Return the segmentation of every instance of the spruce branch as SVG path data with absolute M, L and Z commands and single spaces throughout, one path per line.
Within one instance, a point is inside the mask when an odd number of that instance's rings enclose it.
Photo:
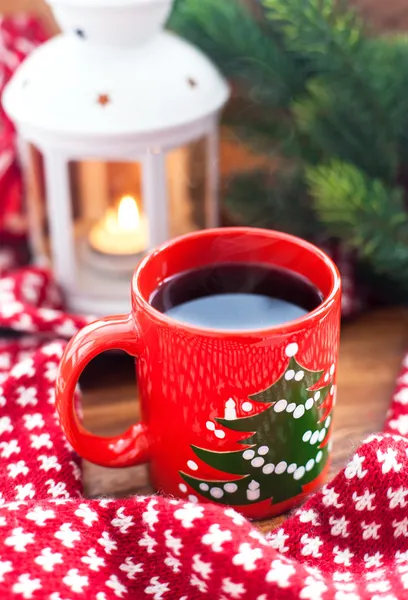
M 287 106 L 293 97 L 304 86 L 304 74 L 297 69 L 291 57 L 280 47 L 278 42 L 271 35 L 265 34 L 248 9 L 235 0 L 231 1 L 209 0 L 178 0 L 170 22 L 170 27 L 197 45 L 214 61 L 227 77 L 245 86 L 253 102 L 271 106 Z
M 376 135 L 380 145 L 385 145 L 388 152 L 392 152 L 397 143 L 396 131 L 390 128 L 388 112 L 388 104 L 384 102 L 382 93 L 378 93 L 377 73 L 380 78 L 383 65 L 382 56 L 373 52 L 373 44 L 355 10 L 348 7 L 346 3 L 335 0 L 274 0 L 262 0 L 269 11 L 268 16 L 278 24 L 284 34 L 288 51 L 297 53 L 309 62 L 309 68 L 342 104 L 346 110 L 345 115 L 359 117 L 357 123 L 353 124 L 357 135 L 363 134 L 372 138 Z M 377 150 L 377 158 L 375 162 L 379 163 L 378 148 L 373 147 L 370 139 L 370 150 L 374 155 Z M 385 175 L 389 179 L 395 172 L 395 160 L 393 172 Z
M 304 152 L 303 157 L 306 162 L 313 163 L 326 161 L 328 157 L 352 163 L 365 171 L 368 175 L 381 178 L 389 182 L 393 181 L 398 168 L 399 157 L 397 136 L 390 133 L 390 127 L 383 129 L 374 125 L 372 112 L 354 95 L 352 87 L 344 86 L 339 81 L 331 84 L 322 79 L 317 78 L 309 82 L 307 93 L 293 104 L 293 113 L 298 131 L 298 138 L 302 135 L 307 138 L 307 143 L 303 143 Z
M 314 205 L 322 223 L 326 224 L 329 233 L 344 240 L 358 251 L 361 258 L 368 263 L 379 274 L 387 275 L 396 282 L 400 282 L 408 290 L 408 217 L 404 204 L 402 189 L 386 187 L 380 180 L 370 178 L 353 165 L 336 161 L 327 165 L 308 168 L 306 175 Z
M 298 157 L 300 153 L 298 136 L 292 116 L 286 112 L 276 111 L 272 114 L 251 114 L 246 111 L 234 111 L 230 110 L 224 119 L 224 123 L 229 129 L 234 140 L 245 145 L 250 146 L 252 151 L 256 153 L 273 157 L 279 156 L 292 157 Z
M 240 107 L 227 110 L 226 119 L 237 138 L 268 155 L 285 157 L 280 164 L 294 164 L 296 168 L 281 175 L 266 173 L 240 177 L 228 190 L 227 205 L 247 223 L 279 228 L 308 237 L 323 232 L 339 237 L 358 250 L 362 260 L 376 277 L 399 283 L 408 298 L 408 221 L 403 190 L 408 189 L 408 104 L 406 100 L 408 85 L 408 37 L 375 37 L 345 0 L 256 0 L 262 7 L 257 21 L 237 0 L 177 0 L 175 27 L 205 51 L 238 86 Z
M 323 229 L 317 219 L 310 199 L 305 192 L 305 187 L 303 173 L 298 166 L 282 167 L 276 170 L 273 174 L 265 170 L 258 170 L 235 177 L 230 184 L 225 197 L 225 205 L 235 221 L 239 224 L 270 228 L 279 230 L 310 239 L 315 239 L 323 234 Z
M 376 92 L 387 112 L 389 130 L 398 138 L 398 151 L 400 164 L 404 165 L 408 164 L 408 104 L 406 100 L 406 91 L 408 87 L 408 36 L 396 36 L 394 37 L 383 37 L 370 40 L 368 44 L 370 54 L 372 58 L 373 71 L 372 76 Z
M 352 53 L 358 48 L 364 39 L 364 27 L 355 10 L 351 9 L 346 3 L 336 0 L 262 0 L 268 18 L 277 25 L 284 34 L 287 48 L 292 51 L 300 54 L 309 59 L 314 67 L 318 67 L 319 72 L 327 69 L 336 70 L 343 65 L 348 53 Z M 327 52 L 333 53 L 327 56 Z

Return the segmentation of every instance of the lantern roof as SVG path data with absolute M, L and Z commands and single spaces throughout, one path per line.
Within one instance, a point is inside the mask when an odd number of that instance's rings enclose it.
M 229 96 L 228 85 L 213 64 L 195 47 L 162 28 L 172 2 L 168 0 L 50 0 L 64 32 L 36 49 L 17 70 L 3 95 L 3 104 L 9 116 L 21 128 L 28 127 L 36 131 L 68 138 L 123 136 L 129 137 L 155 135 L 158 142 L 160 136 L 178 128 L 195 123 L 217 113 L 222 108 Z

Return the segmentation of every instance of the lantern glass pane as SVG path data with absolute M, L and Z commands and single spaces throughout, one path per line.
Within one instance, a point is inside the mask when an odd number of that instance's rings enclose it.
M 89 297 L 127 297 L 130 277 L 138 262 L 147 250 L 149 245 L 147 219 L 144 210 L 142 188 L 142 168 L 138 162 L 104 162 L 96 160 L 74 161 L 69 163 L 69 170 L 74 228 L 79 292 Z M 113 285 L 106 285 L 108 279 Z
M 208 213 L 207 209 L 208 199 L 208 183 L 207 178 L 208 172 L 207 163 L 208 159 L 206 138 L 202 138 L 182 147 L 170 151 L 167 156 L 167 175 L 169 206 L 170 236 L 173 237 L 204 228 L 208 226 Z
M 26 202 L 30 243 L 30 247 L 33 258 L 37 264 L 46 264 L 50 259 L 49 229 L 47 219 L 46 196 L 46 191 L 43 155 L 35 145 L 31 144 L 27 144 L 25 168 Z
M 116 257 L 143 254 L 148 248 L 147 227 L 143 204 L 142 191 L 142 176 L 140 163 L 88 161 L 76 161 L 70 163 L 69 168 L 71 185 L 72 207 L 76 238 L 80 242 L 85 243 L 92 252 L 107 257 Z

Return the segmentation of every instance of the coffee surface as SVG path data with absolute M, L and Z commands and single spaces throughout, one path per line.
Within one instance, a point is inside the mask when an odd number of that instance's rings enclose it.
M 201 327 L 223 330 L 250 330 L 272 327 L 298 318 L 316 308 L 322 301 L 322 294 L 310 281 L 288 270 L 263 264 L 239 263 L 223 263 L 181 273 L 164 281 L 152 295 L 149 301 L 153 307 L 178 321 Z

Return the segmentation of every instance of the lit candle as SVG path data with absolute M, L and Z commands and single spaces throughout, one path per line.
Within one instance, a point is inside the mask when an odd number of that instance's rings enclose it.
M 139 209 L 136 200 L 130 194 L 122 197 L 117 207 L 110 207 L 101 221 L 95 224 L 91 229 L 89 235 L 89 242 L 92 249 L 103 254 L 121 256 L 139 254 L 147 249 L 147 226 L 146 219 L 140 215 Z

